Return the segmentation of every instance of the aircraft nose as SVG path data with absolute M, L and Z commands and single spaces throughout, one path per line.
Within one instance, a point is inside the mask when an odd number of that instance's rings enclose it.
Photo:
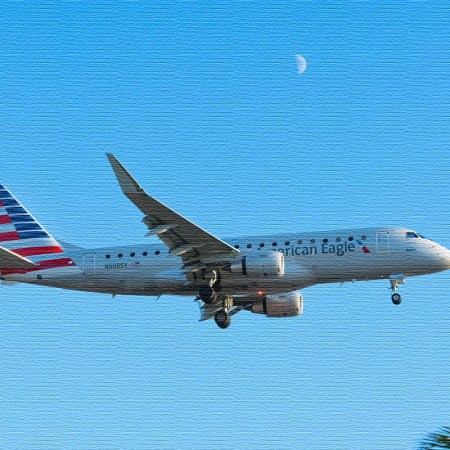
M 442 270 L 445 270 L 450 269 L 450 250 L 444 247 L 440 247 L 442 248 L 438 251 L 438 257 L 440 261 L 441 267 L 442 265 Z
M 444 271 L 450 269 L 450 250 L 441 245 L 434 243 L 430 246 L 424 247 L 423 261 L 426 265 L 430 273 L 435 272 L 439 272 Z

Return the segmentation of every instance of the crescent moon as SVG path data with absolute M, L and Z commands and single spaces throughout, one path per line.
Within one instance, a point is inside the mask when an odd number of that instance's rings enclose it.
M 299 74 L 303 74 L 305 72 L 307 65 L 306 59 L 301 55 L 299 54 L 296 55 L 297 65 L 297 69 Z

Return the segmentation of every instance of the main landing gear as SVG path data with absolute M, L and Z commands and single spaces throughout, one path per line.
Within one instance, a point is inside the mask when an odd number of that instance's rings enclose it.
M 405 283 L 405 277 L 402 275 L 391 275 L 389 278 L 391 286 L 392 293 L 391 298 L 393 304 L 396 305 L 400 305 L 402 300 L 400 294 L 396 292 L 400 285 Z
M 204 303 L 208 304 L 212 304 L 216 302 L 217 298 L 217 293 L 213 287 L 208 285 L 209 286 L 204 286 L 199 289 L 198 296 Z
M 216 303 L 209 305 L 204 302 L 200 306 L 201 317 L 200 320 L 206 320 L 213 317 L 215 322 L 219 328 L 224 329 L 228 328 L 231 324 L 231 317 L 243 309 L 247 308 L 250 305 L 247 303 L 243 303 L 236 305 L 234 303 L 233 295 L 226 295 L 222 294 L 218 296 Z M 199 298 L 195 299 L 199 301 Z
M 220 328 L 225 329 L 229 327 L 231 323 L 231 316 L 232 316 L 240 311 L 245 308 L 244 304 L 239 306 L 226 306 L 224 308 L 217 311 L 214 316 L 214 319 L 216 323 Z M 224 302 L 225 306 L 227 304 L 227 299 Z
M 204 280 L 208 283 L 201 287 L 200 288 L 198 294 L 198 298 L 204 302 L 204 303 L 209 305 L 217 303 L 217 293 L 223 289 L 220 284 L 221 280 L 220 272 L 214 270 L 210 271 L 203 270 L 202 275 Z
M 216 323 L 220 328 L 225 329 L 229 327 L 231 323 L 231 319 L 230 314 L 224 309 L 220 309 L 222 310 L 217 311 L 214 316 L 214 319 Z

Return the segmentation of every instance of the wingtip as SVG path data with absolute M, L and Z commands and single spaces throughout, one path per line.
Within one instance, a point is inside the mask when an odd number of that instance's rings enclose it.
M 117 157 L 116 159 L 115 156 L 111 153 L 105 153 L 105 155 L 106 155 L 108 159 L 111 164 L 115 161 L 117 161 Z
M 113 170 L 120 185 L 124 193 L 132 193 L 142 191 L 142 188 L 114 155 L 110 153 L 106 153 Z

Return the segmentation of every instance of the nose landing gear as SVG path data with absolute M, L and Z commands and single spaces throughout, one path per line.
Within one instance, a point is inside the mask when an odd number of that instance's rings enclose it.
M 405 279 L 404 275 L 391 275 L 389 278 L 391 286 L 392 294 L 391 299 L 393 304 L 396 305 L 400 305 L 402 300 L 400 294 L 396 292 L 400 285 L 405 283 Z

